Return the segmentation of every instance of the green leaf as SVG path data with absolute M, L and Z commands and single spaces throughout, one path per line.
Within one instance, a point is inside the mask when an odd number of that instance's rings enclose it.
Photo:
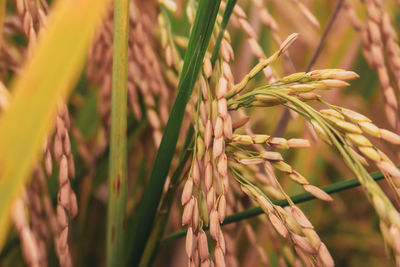
M 137 217 L 137 223 L 134 232 L 134 240 L 132 258 L 134 267 L 138 264 L 151 230 L 156 212 L 161 198 L 163 186 L 169 171 L 171 161 L 174 154 L 187 103 L 191 95 L 202 65 L 203 60 L 215 22 L 219 7 L 220 0 L 200 0 L 189 42 L 188 48 L 185 54 L 183 67 L 178 86 L 178 93 L 171 111 L 169 119 L 151 172 L 150 179 L 143 196 Z

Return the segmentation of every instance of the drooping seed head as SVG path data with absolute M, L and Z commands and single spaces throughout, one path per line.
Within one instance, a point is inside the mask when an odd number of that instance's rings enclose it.
M 64 154 L 61 158 L 59 170 L 59 182 L 60 186 L 64 184 L 68 181 L 68 163 L 67 158 Z
M 333 79 L 341 80 L 346 81 L 355 79 L 361 77 L 358 74 L 352 71 L 336 71 L 338 72 L 333 72 L 329 74 L 328 78 Z
M 223 153 L 224 145 L 224 140 L 222 136 L 221 137 L 214 139 L 213 152 L 213 157 L 214 159 L 221 155 L 222 151 Z
M 283 160 L 282 156 L 279 152 L 271 151 L 265 151 L 261 152 L 261 157 L 267 160 L 272 161 L 281 161 Z
M 282 43 L 280 46 L 279 50 L 279 54 L 283 54 L 297 39 L 299 37 L 299 33 L 293 33 L 287 37 Z
M 221 248 L 222 247 L 217 246 L 215 249 L 214 253 L 215 259 L 215 263 L 216 267 L 224 267 L 226 266 L 224 254 Z
M 233 129 L 237 129 L 243 126 L 248 122 L 250 118 L 249 116 L 244 116 L 246 117 L 241 118 L 234 122 L 233 121 L 232 127 Z
M 350 84 L 346 82 L 341 80 L 327 79 L 325 80 L 318 81 L 320 82 L 318 83 L 323 84 L 331 88 L 341 88 L 348 87 Z
M 303 188 L 308 192 L 317 198 L 324 201 L 333 201 L 333 198 L 328 194 L 326 192 L 315 186 L 310 184 L 306 185 L 304 185 Z
M 214 238 L 212 239 L 217 240 L 220 229 L 219 221 L 218 216 L 218 211 L 213 208 L 210 213 L 210 235 Z
M 377 162 L 381 161 L 381 157 L 378 152 L 377 152 L 375 148 L 371 147 L 358 147 L 358 148 L 362 154 L 371 160 L 375 162 Z
M 283 161 L 276 161 L 278 162 L 271 161 L 271 165 L 276 169 L 285 173 L 291 173 L 293 170 L 291 166 Z
M 296 138 L 292 138 L 287 141 L 287 145 L 291 148 L 306 148 L 310 147 L 310 143 L 309 140 L 305 139 Z
M 400 136 L 388 130 L 384 129 L 380 129 L 381 138 L 393 144 L 399 145 L 400 143 Z
M 216 120 L 215 126 L 214 129 L 214 134 L 215 138 L 220 138 L 222 136 L 223 132 L 223 126 L 224 128 L 223 124 L 224 122 L 221 116 L 218 116 Z
M 197 158 L 195 158 L 193 162 L 193 166 L 192 173 L 193 180 L 197 187 L 198 185 L 199 187 L 201 175 L 200 172 L 200 168 Z
M 278 233 L 285 238 L 287 237 L 288 233 L 288 231 L 284 224 L 281 221 L 274 213 L 270 212 L 268 215 L 268 217 L 271 223 Z
M 308 180 L 299 173 L 298 172 L 293 170 L 292 173 L 289 174 L 290 179 L 291 179 L 297 183 L 301 185 L 305 185 L 309 184 Z
M 192 177 L 189 177 L 185 183 L 182 193 L 181 200 L 181 204 L 184 205 L 189 202 L 190 198 L 191 199 L 193 187 L 193 181 Z
M 360 122 L 358 124 L 363 131 L 373 136 L 381 138 L 381 132 L 379 128 L 374 124 L 370 122 Z
M 194 197 L 192 196 L 190 200 L 185 206 L 183 211 L 182 220 L 182 225 L 186 225 L 191 223 L 193 213 L 194 205 Z
M 225 138 L 230 139 L 232 139 L 233 132 L 232 125 L 232 119 L 230 115 L 228 114 L 224 121 L 224 128 L 223 130 Z
M 73 219 L 78 213 L 78 207 L 77 198 L 75 192 L 72 190 L 70 190 L 69 201 L 69 210 L 71 219 Z
M 202 262 L 208 260 L 209 253 L 208 248 L 207 236 L 203 230 L 200 230 L 198 236 L 198 247 L 200 258 Z
M 296 234 L 292 234 L 291 236 L 294 243 L 300 247 L 304 252 L 311 254 L 316 254 L 317 252 L 316 247 L 315 249 L 307 238 Z
M 189 258 L 191 258 L 194 250 L 194 244 L 195 242 L 192 227 L 188 227 L 186 235 L 186 240 L 185 245 L 186 253 Z
M 256 144 L 264 144 L 270 137 L 269 135 L 259 134 L 254 134 L 256 135 L 251 135 L 251 137 L 252 141 Z
M 305 215 L 297 206 L 293 205 L 290 208 L 292 216 L 300 225 L 301 226 L 305 228 L 313 228 L 313 226 L 306 216 Z
M 211 120 L 209 119 L 208 119 L 206 124 L 204 136 L 205 145 L 207 149 L 209 148 L 212 140 L 212 133 L 213 129 Z
M 400 170 L 392 164 L 388 162 L 384 161 L 381 161 L 376 164 L 381 171 L 384 172 L 385 172 L 395 178 L 399 178 L 400 176 Z
M 228 85 L 228 81 L 224 78 L 226 77 L 220 77 L 218 82 L 217 91 L 217 98 L 220 99 L 226 96 Z
M 218 216 L 220 223 L 223 223 L 224 220 L 226 215 L 226 200 L 225 195 L 222 195 L 220 198 L 218 205 Z
M 232 137 L 232 142 L 246 145 L 250 145 L 253 144 L 253 140 L 251 136 L 247 135 L 242 135 L 234 134 Z
M 345 134 L 345 135 L 347 139 L 351 141 L 354 145 L 359 146 L 372 147 L 372 145 L 370 141 L 364 136 L 360 134 L 348 133 Z
M 321 243 L 319 248 L 318 249 L 318 254 L 317 256 L 320 261 L 321 261 L 322 265 L 322 266 L 327 267 L 333 267 L 335 266 L 334 261 L 329 251 L 324 243 Z

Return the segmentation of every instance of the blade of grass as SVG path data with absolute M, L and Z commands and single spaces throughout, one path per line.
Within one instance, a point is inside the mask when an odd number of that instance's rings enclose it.
M 145 267 L 147 266 L 151 266 L 155 259 L 159 248 L 160 240 L 164 233 L 170 213 L 176 190 L 179 184 L 179 180 L 181 177 L 185 167 L 186 163 L 190 157 L 191 152 L 188 148 L 192 142 L 193 146 L 193 137 L 194 131 L 193 127 L 190 127 L 182 150 L 180 161 L 178 165 L 171 178 L 170 185 L 161 203 L 160 209 L 158 215 L 142 256 L 139 266 Z
M 49 133 L 53 124 L 59 102 L 66 98 L 76 83 L 82 70 L 90 42 L 94 36 L 94 32 L 106 10 L 109 0 L 64 1 L 60 0 L 55 3 L 53 14 L 46 32 L 39 40 L 35 53 L 11 88 L 13 93 L 9 109 L 3 113 L 0 119 L 0 212 L 0 249 L 3 245 L 4 240 L 7 235 L 10 207 L 14 199 L 19 195 L 33 168 L 38 159 L 45 138 Z
M 211 60 L 212 66 L 214 66 L 215 62 L 216 62 L 219 51 L 220 45 L 225 32 L 225 30 L 229 21 L 230 17 L 232 13 L 237 0 L 228 0 L 220 27 L 220 30 L 217 39 L 212 55 Z
M 188 158 L 189 153 L 186 151 L 187 147 L 192 140 L 193 132 L 194 131 L 193 126 L 190 126 L 181 155 L 180 162 L 171 179 L 169 188 L 162 201 L 160 210 L 156 220 L 148 242 L 147 243 L 139 266 L 151 266 L 153 263 L 159 249 L 161 239 L 164 233 L 169 216 L 171 207 L 179 181 L 184 166 L 189 157 Z M 223 36 L 234 7 L 236 3 L 236 0 L 228 0 L 223 17 L 220 28 L 217 40 L 214 46 L 214 49 L 211 60 L 212 68 L 214 68 Z
M 254 217 L 264 213 L 260 207 L 256 207 L 240 212 L 236 213 L 226 217 L 222 225 L 224 225 L 236 222 Z M 331 194 L 350 189 L 356 187 L 360 186 L 358 179 L 352 179 L 344 181 L 338 182 L 328 186 L 322 188 L 326 193 Z M 295 195 L 290 197 L 294 203 L 302 203 L 316 198 L 308 192 Z M 185 236 L 187 230 L 185 229 L 170 234 L 163 239 L 162 242 L 166 242 Z M 380 172 L 376 172 L 370 174 L 375 181 L 380 180 L 384 178 L 383 174 Z M 273 204 L 284 207 L 289 205 L 288 201 L 285 199 L 277 201 Z M 204 227 L 204 231 L 208 229 L 208 227 Z
M 143 196 L 137 217 L 137 223 L 134 230 L 134 242 L 132 256 L 134 267 L 138 264 L 151 230 L 158 205 L 161 199 L 162 189 L 169 171 L 171 161 L 175 151 L 176 145 L 183 119 L 185 109 L 191 95 L 200 70 L 215 22 L 218 11 L 220 0 L 200 0 L 191 34 L 189 40 L 188 48 L 185 54 L 183 67 L 178 86 L 178 92 L 166 127 L 163 136 L 151 173 L 149 181 Z
M 126 231 L 125 227 L 127 183 L 127 86 L 128 78 L 127 74 L 128 62 L 128 41 L 129 19 L 129 0 L 114 0 L 114 29 L 113 52 L 112 79 L 111 127 L 110 151 L 108 185 L 108 198 L 106 256 L 107 266 L 123 266 L 126 260 L 125 251 L 125 239 Z

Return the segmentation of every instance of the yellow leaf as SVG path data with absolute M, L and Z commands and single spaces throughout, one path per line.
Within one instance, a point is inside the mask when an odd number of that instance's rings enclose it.
M 65 99 L 76 83 L 81 72 L 88 52 L 89 45 L 108 5 L 109 0 L 58 0 L 54 6 L 52 16 L 47 29 L 41 37 L 31 59 L 24 68 L 21 76 L 13 83 L 11 100 L 9 108 L 0 118 L 0 251 L 3 246 L 7 234 L 10 209 L 12 202 L 20 193 L 40 155 L 44 140 L 51 130 L 56 113 L 58 104 Z

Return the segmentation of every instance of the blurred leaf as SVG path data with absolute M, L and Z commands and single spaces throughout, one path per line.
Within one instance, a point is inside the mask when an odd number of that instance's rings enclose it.
M 54 6 L 53 14 L 46 32 L 39 41 L 35 53 L 13 85 L 11 90 L 13 93 L 9 109 L 0 117 L 0 211 L 0 249 L 7 235 L 10 208 L 13 200 L 19 195 L 33 168 L 39 157 L 45 138 L 51 131 L 59 102 L 65 100 L 76 83 L 83 66 L 91 39 L 108 5 L 109 0 L 89 0 L 85 1 L 72 0 L 68 1 L 57 1 Z
M 94 90 L 90 90 L 85 97 L 83 105 L 80 108 L 76 117 L 76 124 L 79 129 L 84 137 L 87 138 L 95 134 L 98 129 L 100 124 L 100 120 L 99 116 L 97 112 L 97 92 Z

